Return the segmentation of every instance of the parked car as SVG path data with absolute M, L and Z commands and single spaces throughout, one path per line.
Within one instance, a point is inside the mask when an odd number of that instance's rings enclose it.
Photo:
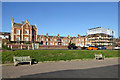
M 117 50 L 120 50 L 120 46 L 118 46 L 113 49 Z
M 77 49 L 78 47 L 72 44 L 68 46 L 68 49 Z
M 91 50 L 97 50 L 99 49 L 95 46 L 90 46 L 86 49 Z
M 82 47 L 81 48 L 81 49 L 85 49 L 89 48 L 84 46 Z
M 98 46 L 97 45 L 98 49 L 102 50 L 106 50 L 106 47 L 102 46 Z

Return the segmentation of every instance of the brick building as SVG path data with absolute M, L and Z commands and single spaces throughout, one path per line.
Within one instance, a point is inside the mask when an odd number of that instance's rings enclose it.
M 26 22 L 22 21 L 22 23 L 15 23 L 14 21 L 14 17 L 12 17 L 12 21 L 11 30 L 11 42 L 15 43 L 18 42 L 22 42 L 23 43 L 27 41 L 36 42 L 37 40 L 37 26 L 35 25 L 30 25 L 27 19 Z
M 78 35 L 78 37 L 70 37 L 69 35 L 66 37 L 62 37 L 58 34 L 57 36 L 49 36 L 47 32 L 46 35 L 38 35 L 38 41 L 39 43 L 40 41 L 41 45 L 54 45 L 58 46 L 59 45 L 68 46 L 71 40 L 71 43 L 75 43 L 76 46 L 85 46 L 89 44 L 90 44 L 90 42 L 87 37 L 88 36 L 82 36 Z

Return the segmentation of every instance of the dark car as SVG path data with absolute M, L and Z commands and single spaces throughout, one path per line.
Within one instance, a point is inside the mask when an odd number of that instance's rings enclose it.
M 68 46 L 68 49 L 77 49 L 78 47 L 72 44 Z
M 106 47 L 102 46 L 98 46 L 98 49 L 105 50 L 106 50 Z

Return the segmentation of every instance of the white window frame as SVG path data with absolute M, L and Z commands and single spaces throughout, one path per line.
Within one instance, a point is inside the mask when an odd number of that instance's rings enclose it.
M 25 36 L 25 41 L 29 41 L 28 39 L 29 39 L 27 36 L 26 38 Z M 26 39 L 27 38 L 27 40 Z
M 67 42 L 67 40 L 64 41 Z
M 29 35 L 29 30 L 27 30 L 25 30 L 25 35 L 26 35 Z M 27 31 L 27 34 L 26 33 L 26 31 Z
M 52 45 L 52 43 L 49 44 Z
M 44 41 L 43 37 L 42 39 L 41 37 L 41 41 Z
M 45 40 L 48 41 L 48 39 Z
M 16 32 L 17 35 L 20 35 L 20 32 L 20 30 L 16 30 Z M 18 31 L 19 31 L 18 33 L 17 31 Z
M 54 44 L 57 45 L 57 43 Z
M 20 37 L 17 37 L 16 36 L 16 41 L 20 41 Z M 19 38 L 19 40 L 17 40 L 17 38 Z
M 57 41 L 55 38 L 54 41 Z
M 28 24 L 26 24 L 26 28 L 28 28 Z

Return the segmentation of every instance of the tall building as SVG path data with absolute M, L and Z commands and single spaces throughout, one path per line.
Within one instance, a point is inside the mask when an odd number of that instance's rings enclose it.
M 97 28 L 88 29 L 87 34 L 88 38 L 91 42 L 92 45 L 101 45 L 108 46 L 112 45 L 113 41 L 114 31 L 112 30 L 101 27 L 95 27 Z
M 16 43 L 17 42 L 24 42 L 28 41 L 35 42 L 37 41 L 37 28 L 36 24 L 34 25 L 30 25 L 27 19 L 26 22 L 22 21 L 22 23 L 15 23 L 14 21 L 14 17 L 12 17 L 12 21 L 11 30 L 11 41 Z

